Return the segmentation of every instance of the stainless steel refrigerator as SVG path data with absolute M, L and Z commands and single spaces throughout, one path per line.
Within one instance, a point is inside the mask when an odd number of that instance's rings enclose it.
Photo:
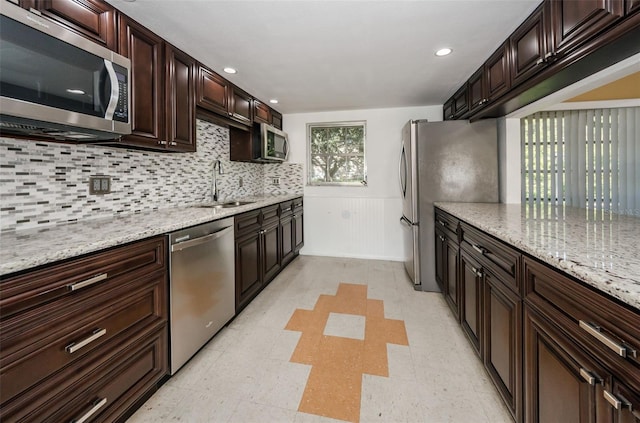
M 414 284 L 415 290 L 432 291 L 440 291 L 435 275 L 434 201 L 476 202 L 499 202 L 498 174 L 497 126 L 494 118 L 471 123 L 465 121 L 428 122 L 424 120 L 411 120 L 402 129 L 402 145 L 399 171 L 401 192 L 403 201 L 403 214 L 401 218 L 405 248 L 405 267 Z

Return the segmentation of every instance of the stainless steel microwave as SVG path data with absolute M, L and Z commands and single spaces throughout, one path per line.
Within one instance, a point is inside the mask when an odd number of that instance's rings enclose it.
M 263 123 L 254 124 L 254 145 L 260 145 L 260 155 L 257 161 L 270 162 L 283 162 L 288 159 L 289 149 L 288 135 L 284 132 L 270 125 Z
M 130 112 L 130 60 L 65 29 L 33 13 L 3 0 L 0 15 L 0 133 L 14 133 L 77 141 L 90 141 L 114 139 L 122 135 L 131 133 Z

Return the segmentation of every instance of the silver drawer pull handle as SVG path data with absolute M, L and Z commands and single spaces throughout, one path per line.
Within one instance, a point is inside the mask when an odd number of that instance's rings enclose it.
M 75 352 L 94 341 L 103 336 L 107 333 L 106 329 L 99 329 L 94 331 L 92 335 L 76 343 L 72 343 L 68 345 L 65 349 L 70 355 Z
M 447 223 L 441 220 L 437 220 L 438 223 L 442 226 L 447 227 Z
M 591 385 L 595 385 L 602 382 L 603 381 L 599 378 L 595 376 L 590 372 L 584 368 L 580 368 L 579 372 L 581 377 L 588 383 Z
M 103 399 L 98 400 L 93 403 L 93 407 L 89 410 L 83 415 L 80 418 L 71 420 L 70 423 L 83 423 L 86 421 L 101 408 L 107 403 L 107 399 L 105 398 L 101 398 Z
M 471 267 L 472 271 L 476 276 L 481 278 L 483 275 L 483 273 L 482 269 L 477 269 L 473 266 Z
M 67 285 L 68 290 L 73 291 L 92 285 L 103 280 L 107 279 L 108 275 L 107 273 L 102 273 L 86 280 L 79 282 Z
M 631 411 L 633 411 L 633 407 L 632 403 L 628 401 L 628 400 L 621 396 L 617 396 L 605 390 L 603 393 L 604 398 L 617 410 L 623 409 L 623 407 L 627 408 Z
M 580 320 L 579 322 L 579 326 L 621 357 L 627 357 L 627 349 L 623 346 L 613 340 L 601 332 L 599 327 L 590 323 Z
M 620 410 L 622 407 L 622 401 L 621 401 L 614 395 L 605 390 L 603 393 L 603 395 L 606 401 L 610 403 L 616 410 Z
M 438 234 L 439 239 L 443 242 L 445 241 L 445 238 L 443 236 L 439 235 Z
M 486 251 L 483 247 L 473 244 L 472 243 L 472 248 L 477 251 L 481 254 L 485 254 L 485 250 Z

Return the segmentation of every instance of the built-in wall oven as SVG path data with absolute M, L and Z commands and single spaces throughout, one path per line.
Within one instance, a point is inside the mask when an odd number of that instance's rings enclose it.
M 0 12 L 0 131 L 4 133 L 14 133 L 78 141 L 90 141 L 116 138 L 131 132 L 130 117 L 130 60 L 16 5 L 4 0 Z

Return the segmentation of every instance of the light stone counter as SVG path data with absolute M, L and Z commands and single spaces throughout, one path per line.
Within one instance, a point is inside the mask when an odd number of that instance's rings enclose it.
M 436 206 L 466 222 L 550 265 L 636 308 L 640 309 L 640 218 L 571 207 L 530 207 L 517 204 L 453 203 L 439 202 Z
M 243 198 L 242 200 L 255 201 L 253 204 L 223 209 L 187 207 L 160 209 L 154 211 L 102 219 L 89 220 L 46 228 L 0 233 L 0 276 L 69 258 L 93 252 L 134 241 L 171 232 L 191 226 L 216 220 L 302 196 L 297 194 L 262 197 Z

